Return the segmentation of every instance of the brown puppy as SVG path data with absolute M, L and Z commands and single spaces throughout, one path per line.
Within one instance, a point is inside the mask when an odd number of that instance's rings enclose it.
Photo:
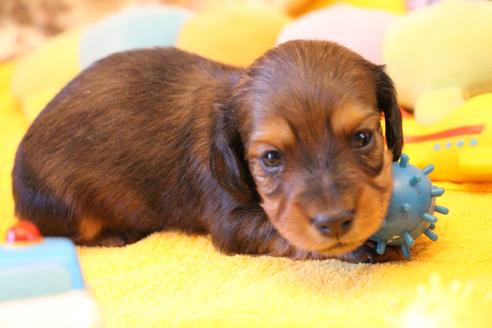
M 299 258 L 324 258 L 336 255 L 351 261 L 376 261 L 388 259 L 377 257 L 367 244 L 359 248 L 381 225 L 391 192 L 391 161 L 399 157 L 402 146 L 401 118 L 392 83 L 381 67 L 375 66 L 349 50 L 333 43 L 317 41 L 292 41 L 272 49 L 247 69 L 232 68 L 176 49 L 140 50 L 117 54 L 102 60 L 80 74 L 53 99 L 30 127 L 19 147 L 13 173 L 17 217 L 34 222 L 45 235 L 69 236 L 82 245 L 122 245 L 133 242 L 155 231 L 176 229 L 190 233 L 210 233 L 214 244 L 222 251 L 228 253 L 266 254 Z M 385 114 L 387 151 L 380 126 L 380 112 Z

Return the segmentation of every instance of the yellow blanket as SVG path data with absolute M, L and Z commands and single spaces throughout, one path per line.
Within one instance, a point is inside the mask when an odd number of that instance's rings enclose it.
M 80 259 L 85 278 L 100 306 L 106 327 L 163 327 L 167 326 L 198 327 L 386 327 L 392 326 L 415 327 L 492 327 L 492 246 L 491 185 L 459 185 L 444 183 L 435 183 L 446 188 L 448 192 L 438 201 L 451 209 L 451 214 L 441 218 L 436 230 L 441 239 L 434 243 L 419 237 L 411 261 L 378 265 L 357 265 L 344 263 L 337 260 L 321 261 L 295 261 L 280 258 L 243 256 L 226 256 L 217 252 L 206 237 L 193 237 L 172 233 L 157 233 L 133 245 L 122 248 L 79 248 Z M 28 124 L 7 90 L 12 68 L 2 65 L 0 70 L 0 235 L 2 240 L 5 231 L 14 221 L 10 174 L 16 147 Z M 416 287 L 421 284 L 425 287 L 418 294 Z

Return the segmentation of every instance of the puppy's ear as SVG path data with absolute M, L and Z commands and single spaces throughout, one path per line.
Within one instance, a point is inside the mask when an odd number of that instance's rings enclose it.
M 212 138 L 210 157 L 210 165 L 212 173 L 222 187 L 234 197 L 238 201 L 244 203 L 251 201 L 255 193 L 254 183 L 249 170 L 245 157 L 245 150 L 239 132 L 234 110 L 227 106 L 215 104 L 214 109 L 216 120 Z
M 379 110 L 384 113 L 385 121 L 385 130 L 386 140 L 388 147 L 392 152 L 394 161 L 398 160 L 401 154 L 403 145 L 402 119 L 399 105 L 398 104 L 396 96 L 396 92 L 392 81 L 384 70 L 384 66 L 376 66 L 375 69 L 376 81 L 377 99 Z

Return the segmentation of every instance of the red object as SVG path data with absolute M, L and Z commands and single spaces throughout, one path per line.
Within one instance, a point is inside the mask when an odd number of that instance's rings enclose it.
M 412 143 L 428 141 L 440 139 L 445 138 L 461 136 L 468 135 L 475 135 L 481 133 L 485 127 L 485 125 L 473 125 L 471 126 L 464 126 L 425 135 L 415 135 L 405 136 L 404 141 L 407 143 Z
M 6 239 L 8 243 L 21 242 L 30 242 L 39 241 L 42 237 L 37 227 L 33 223 L 26 221 L 21 220 L 7 231 Z

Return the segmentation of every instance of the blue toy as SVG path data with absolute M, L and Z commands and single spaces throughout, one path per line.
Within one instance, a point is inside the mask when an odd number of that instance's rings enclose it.
M 75 246 L 68 238 L 42 238 L 35 226 L 25 221 L 19 221 L 7 234 L 7 243 L 0 245 L 0 327 L 100 327 L 100 319 L 97 307 L 83 280 Z
M 85 288 L 80 271 L 75 248 L 70 240 L 63 238 L 43 238 L 42 241 L 28 245 L 14 246 L 0 246 L 0 302 L 10 300 L 14 300 L 45 295 L 49 295 L 67 292 L 71 290 L 80 290 Z
M 86 68 L 96 61 L 111 54 L 123 51 L 143 48 L 175 46 L 178 34 L 182 26 L 188 18 L 192 16 L 192 12 L 183 8 L 173 6 L 157 5 L 146 5 L 144 6 L 132 6 L 124 9 L 114 14 L 95 24 L 82 34 L 80 44 L 80 60 L 82 68 Z
M 433 186 L 428 176 L 434 169 L 433 165 L 429 165 L 421 170 L 413 166 L 408 164 L 409 158 L 405 153 L 400 157 L 400 161 L 393 164 L 393 192 L 387 215 L 382 226 L 379 231 L 370 238 L 377 243 L 376 250 L 377 254 L 384 254 L 387 245 L 393 245 L 400 246 L 405 257 L 410 257 L 410 249 L 414 244 L 416 238 L 423 234 L 433 241 L 437 240 L 438 236 L 432 231 L 438 219 L 433 215 L 435 211 L 442 214 L 448 214 L 449 210 L 445 207 L 441 206 L 435 204 L 435 197 L 439 197 L 444 193 L 444 189 Z

